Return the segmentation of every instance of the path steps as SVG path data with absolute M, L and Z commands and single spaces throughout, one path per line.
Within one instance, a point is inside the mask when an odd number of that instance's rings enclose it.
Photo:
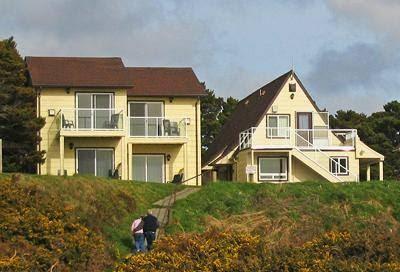
M 160 223 L 160 227 L 158 235 L 164 234 L 164 228 L 168 225 L 170 218 L 170 210 L 171 206 L 175 203 L 176 200 L 184 199 L 185 198 L 191 194 L 196 192 L 200 190 L 200 188 L 198 187 L 189 187 L 177 192 L 176 193 L 174 197 L 174 194 L 173 194 L 162 199 L 152 204 L 157 207 L 151 209 L 153 215 L 157 217 Z

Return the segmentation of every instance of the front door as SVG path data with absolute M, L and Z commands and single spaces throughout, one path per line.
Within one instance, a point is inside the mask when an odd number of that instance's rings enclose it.
M 312 122 L 312 113 L 310 112 L 298 112 L 297 114 L 296 112 L 297 118 L 296 127 L 297 131 L 296 136 L 296 142 L 297 146 L 311 146 L 313 143 Z
M 133 180 L 137 181 L 156 182 L 161 183 L 165 181 L 164 174 L 164 155 L 152 154 L 144 155 L 140 154 L 132 156 L 132 172 Z

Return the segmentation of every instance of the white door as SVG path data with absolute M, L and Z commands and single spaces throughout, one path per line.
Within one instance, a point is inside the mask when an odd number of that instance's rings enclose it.
M 162 183 L 165 182 L 165 168 L 164 155 L 156 155 L 149 154 L 145 155 L 132 155 L 132 174 L 133 180 L 137 181 L 156 182 Z

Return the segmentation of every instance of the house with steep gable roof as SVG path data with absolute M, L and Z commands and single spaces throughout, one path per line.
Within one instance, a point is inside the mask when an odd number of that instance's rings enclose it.
M 213 170 L 212 179 L 254 182 L 296 182 L 310 180 L 325 180 L 331 182 L 359 181 L 360 169 L 365 167 L 367 180 L 370 179 L 371 165 L 379 164 L 379 179 L 383 180 L 383 166 L 384 156 L 371 149 L 359 139 L 356 129 L 332 129 L 329 125 L 329 113 L 320 109 L 310 95 L 294 71 L 291 70 L 258 89 L 239 102 L 235 110 L 205 154 L 202 164 L 203 170 Z

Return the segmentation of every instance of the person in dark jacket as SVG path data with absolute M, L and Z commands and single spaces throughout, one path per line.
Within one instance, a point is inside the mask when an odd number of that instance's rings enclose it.
M 147 250 L 150 251 L 153 243 L 156 238 L 156 232 L 159 227 L 159 223 L 157 218 L 153 215 L 151 211 L 150 210 L 146 213 L 148 214 L 143 218 L 144 226 L 143 224 L 143 229 L 145 237 L 147 244 Z

